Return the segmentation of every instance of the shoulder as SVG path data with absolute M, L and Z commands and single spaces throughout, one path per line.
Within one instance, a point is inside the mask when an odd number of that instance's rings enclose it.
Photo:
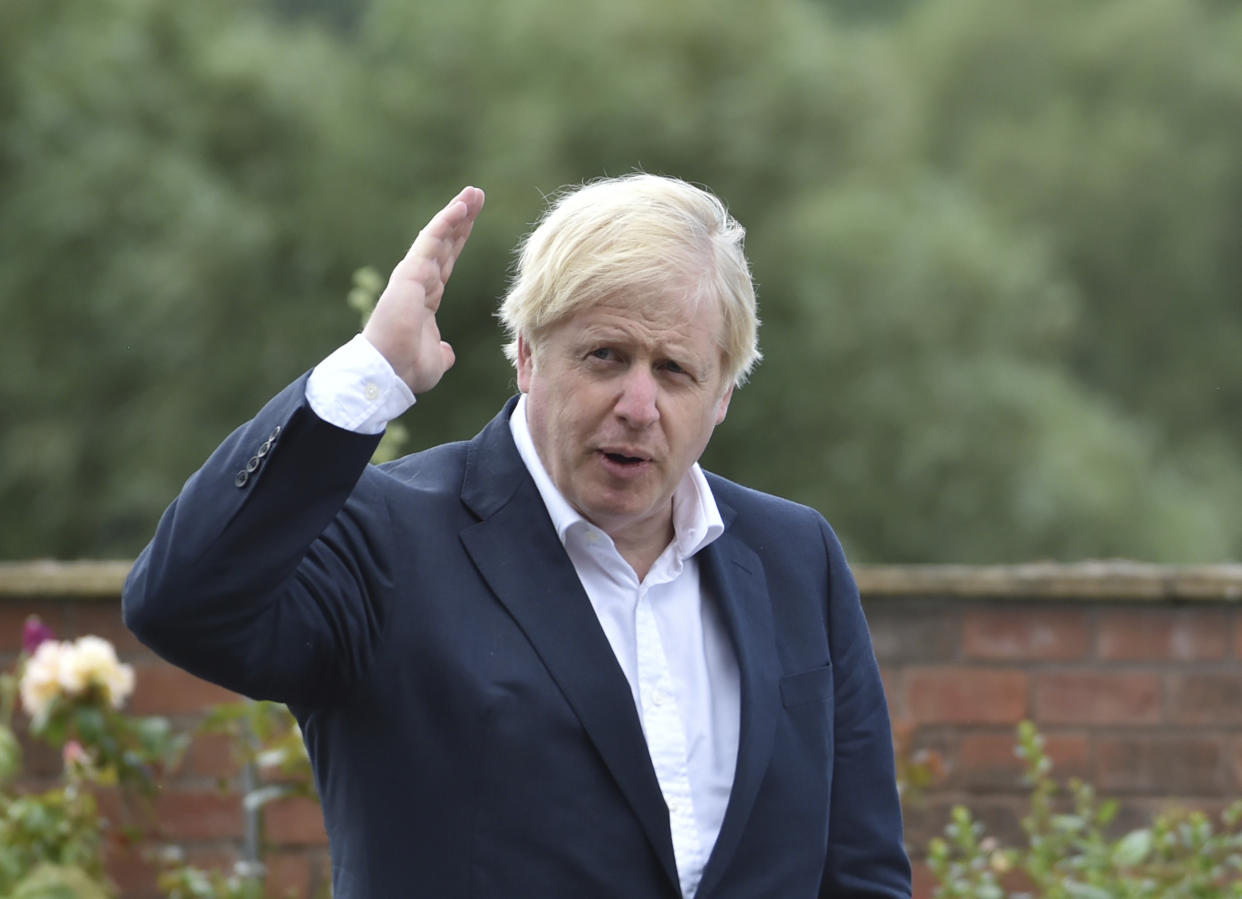
M 770 528 L 819 531 L 831 533 L 831 529 L 823 515 L 817 510 L 804 504 L 745 486 L 710 472 L 704 471 L 706 478 L 727 525 L 731 516 L 735 516 L 735 525 L 754 530 Z
M 728 531 L 758 551 L 776 552 L 807 560 L 814 558 L 825 559 L 831 566 L 846 565 L 844 549 L 836 533 L 823 514 L 813 507 L 751 488 L 709 472 L 704 472 Z
M 466 463 L 468 443 L 461 441 L 438 445 L 377 465 L 369 467 L 364 481 L 369 481 L 373 487 L 383 491 L 410 489 L 422 492 L 442 492 L 457 495 L 463 480 Z

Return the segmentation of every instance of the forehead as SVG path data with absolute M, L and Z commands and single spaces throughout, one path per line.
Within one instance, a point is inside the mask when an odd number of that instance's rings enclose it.
M 679 289 L 660 290 L 624 290 L 579 309 L 568 317 L 565 323 L 585 337 L 598 333 L 611 332 L 637 340 L 695 349 L 705 354 L 723 345 L 723 317 L 718 303 L 695 292 Z

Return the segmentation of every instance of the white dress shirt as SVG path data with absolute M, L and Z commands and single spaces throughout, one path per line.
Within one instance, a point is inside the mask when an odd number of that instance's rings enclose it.
M 696 553 L 721 535 L 723 525 L 711 491 L 697 463 L 677 487 L 673 499 L 674 538 L 641 582 L 607 535 L 572 508 L 554 484 L 537 454 L 526 420 L 526 397 L 522 396 L 510 420 L 511 433 L 631 689 L 655 772 L 669 812 L 674 851 L 683 897 L 693 898 L 721 825 L 733 783 L 737 754 L 740 716 L 740 677 L 732 644 L 717 607 L 701 586 Z M 325 421 L 359 433 L 377 433 L 412 404 L 415 398 L 377 350 L 359 334 L 318 365 L 307 382 L 307 403 Z

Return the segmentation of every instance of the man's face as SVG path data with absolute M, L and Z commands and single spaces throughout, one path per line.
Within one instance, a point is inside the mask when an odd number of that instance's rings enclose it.
M 528 421 L 537 452 L 554 483 L 572 507 L 622 545 L 664 545 L 672 535 L 672 495 L 682 478 L 704 450 L 715 427 L 725 416 L 733 386 L 724 382 L 719 340 L 723 326 L 719 305 L 711 300 L 695 304 L 680 290 L 669 290 L 664 296 L 636 298 L 624 295 L 583 310 L 548 328 L 534 349 L 522 338 L 518 348 L 518 385 L 527 396 Z

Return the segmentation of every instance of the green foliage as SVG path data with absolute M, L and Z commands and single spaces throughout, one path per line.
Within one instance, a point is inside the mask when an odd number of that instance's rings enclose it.
M 259 813 L 270 802 L 289 797 L 317 798 L 311 766 L 299 726 L 287 707 L 279 703 L 243 700 L 235 703 L 218 704 L 210 709 L 200 725 L 200 732 L 227 735 L 235 762 L 240 766 L 250 766 L 260 775 L 259 783 L 243 794 L 243 805 L 248 813 Z M 178 864 L 169 865 L 160 875 L 158 885 L 168 899 L 259 899 L 266 895 L 262 863 L 255 865 L 242 865 L 229 874 Z M 231 790 L 237 785 L 223 781 L 220 789 Z
M 136 717 L 123 714 L 93 696 L 77 700 L 57 699 L 46 717 L 34 720 L 31 726 L 32 734 L 53 747 L 77 746 L 83 748 L 79 761 L 68 760 L 89 772 L 90 781 L 105 786 L 121 786 L 126 792 L 153 798 L 158 793 L 164 772 L 176 766 L 189 741 L 189 735 L 175 732 L 168 720 L 160 717 Z
M 146 828 L 144 800 L 156 796 L 165 771 L 176 764 L 189 740 L 186 735 L 175 733 L 165 718 L 127 716 L 112 704 L 113 696 L 85 677 L 81 688 L 71 692 L 61 684 L 52 684 L 55 693 L 46 698 L 28 724 L 31 735 L 60 751 L 64 764 L 60 785 L 40 792 L 25 791 L 21 783 L 23 755 L 12 726 L 21 681 L 30 675 L 31 660 L 23 654 L 14 673 L 0 674 L 0 897 L 32 899 L 95 899 L 115 895 L 103 872 L 105 838 L 119 822 L 107 822 L 100 814 L 95 792 L 102 788 L 119 788 L 123 811 L 134 820 L 125 822 L 125 836 L 132 839 Z M 27 621 L 27 633 L 38 620 Z
M 265 778 L 264 783 L 244 796 L 243 801 L 247 809 L 255 810 L 272 801 L 291 796 L 316 797 L 311 766 L 299 726 L 287 707 L 279 703 L 244 700 L 234 703 L 219 704 L 211 708 L 200 726 L 202 732 L 228 735 L 236 763 L 241 766 L 252 765 Z
M 1242 9 L 1206 0 L 1112 0 L 1026 4 L 963 0 L 909 2 L 684 0 L 416 4 L 387 0 L 331 6 L 311 0 L 225 0 L 205 7 L 140 0 L 0 4 L 0 460 L 0 505 L 24 512 L 0 521 L 0 546 L 8 557 L 135 554 L 179 485 L 226 433 L 345 338 L 355 323 L 339 301 L 361 265 L 386 273 L 430 213 L 465 182 L 487 188 L 488 204 L 442 308 L 441 327 L 458 352 L 454 372 L 409 415 L 408 449 L 472 435 L 514 388 L 492 315 L 516 239 L 540 211 L 542 195 L 564 184 L 641 167 L 710 184 L 746 224 L 764 319 L 765 363 L 736 399 L 705 460 L 722 474 L 820 506 L 860 560 L 985 561 L 1124 555 L 1166 562 L 1236 558 L 1242 543 L 1242 386 L 1241 256 L 1242 136 Z
M 92 876 L 80 868 L 42 863 L 37 866 L 9 895 L 9 899 L 109 899 L 110 893 Z
M 37 793 L 22 788 L 22 749 L 11 726 L 21 685 L 42 658 L 36 651 L 33 663 L 23 654 L 14 673 L 0 674 L 0 899 L 110 899 L 116 892 L 105 876 L 104 854 L 106 845 L 136 847 L 160 838 L 158 823 L 151 818 L 145 801 L 157 795 L 191 738 L 162 718 L 129 716 L 114 706 L 107 692 L 93 687 L 73 692 L 54 683 L 50 697 L 31 692 L 42 703 L 29 723 L 31 735 L 60 751 L 64 765 L 59 786 Z M 286 706 L 271 703 L 241 702 L 214 707 L 202 722 L 201 731 L 228 735 L 238 765 L 253 766 L 263 780 L 242 798 L 247 811 L 256 812 L 270 801 L 290 796 L 316 796 L 309 759 L 298 726 Z M 159 853 L 163 869 L 157 884 L 168 899 L 258 899 L 266 895 L 263 865 L 240 865 L 230 873 L 204 871 L 181 863 L 177 852 Z M 103 819 L 95 796 L 99 789 L 117 789 L 127 820 L 118 822 Z M 33 617 L 27 622 L 26 636 L 55 640 L 50 631 Z M 222 782 L 221 789 L 236 789 L 236 784 Z
M 21 776 L 23 755 L 12 726 L 20 678 L 6 673 L 0 676 L 0 897 L 79 897 L 85 899 L 109 895 L 105 887 L 102 851 L 104 828 L 93 793 L 84 786 L 85 767 L 67 764 L 63 785 L 38 793 L 22 793 L 12 785 Z
M 932 840 L 927 859 L 937 882 L 936 899 L 1236 899 L 1242 895 L 1242 800 L 1221 815 L 1219 830 L 1203 812 L 1168 812 L 1158 815 L 1149 827 L 1134 830 L 1116 839 L 1108 832 L 1117 812 L 1116 801 L 1099 799 L 1091 786 L 1075 779 L 1068 783 L 1069 810 L 1060 811 L 1061 786 L 1051 777 L 1051 762 L 1044 749 L 1044 741 L 1029 721 L 1020 725 L 1018 754 L 1024 761 L 1031 790 L 1029 813 L 1022 821 L 1028 842 L 1025 847 L 1001 848 L 964 806 L 955 807 L 945 837 Z M 1006 886 L 1016 880 L 1022 887 Z
M 94 886 L 97 895 L 107 895 L 103 867 L 103 825 L 94 796 L 79 783 L 71 783 L 63 787 L 35 794 L 19 795 L 0 794 L 0 896 L 36 896 L 40 884 L 49 891 L 56 882 L 63 885 L 57 889 L 68 889 L 67 884 L 85 879 Z M 81 893 L 83 899 L 90 893 Z
M 164 872 L 159 876 L 158 886 L 167 899 L 263 899 L 266 895 L 262 878 L 238 873 L 226 874 L 216 871 L 205 871 L 188 865 Z

